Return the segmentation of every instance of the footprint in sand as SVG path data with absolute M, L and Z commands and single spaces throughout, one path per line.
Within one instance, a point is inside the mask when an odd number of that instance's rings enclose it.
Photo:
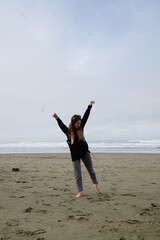
M 19 230 L 18 229 L 17 234 L 24 236 L 33 236 L 41 234 L 46 233 L 46 230 L 41 229 L 37 229 L 39 230 L 31 231 Z M 36 238 L 39 239 L 45 239 L 43 238 Z
M 129 224 L 139 224 L 143 222 L 135 219 L 127 219 L 123 221 L 120 222 L 125 222 Z
M 103 225 L 99 231 L 101 233 L 105 233 L 109 231 L 116 232 L 118 231 L 118 228 L 116 227 L 109 227 L 108 225 L 104 225 L 104 227 Z
M 112 195 L 115 195 L 117 191 L 118 190 L 114 187 L 111 187 L 110 190 Z
M 121 194 L 121 196 L 127 196 L 136 197 L 136 195 L 131 193 L 124 193 L 126 194 Z
M 42 214 L 47 213 L 47 210 L 42 209 L 38 209 L 34 212 L 39 213 L 44 213 Z
M 24 212 L 29 213 L 34 211 L 34 209 L 30 207 L 28 207 L 28 208 L 24 210 Z
M 42 203 L 43 206 L 51 206 L 51 204 L 49 203 Z
M 159 206 L 157 204 L 153 203 L 152 202 L 150 207 L 141 209 L 140 215 L 142 216 L 145 215 L 149 215 L 150 216 L 158 214 L 157 213 L 158 208 L 159 210 Z
M 78 211 L 79 212 L 75 212 L 73 215 L 69 215 L 68 218 L 68 219 L 72 220 L 83 221 L 88 221 L 89 219 L 89 215 L 90 217 L 91 213 L 89 213 Z
M 23 189 L 27 189 L 35 187 L 33 186 L 23 186 L 19 188 Z
M 14 195 L 10 196 L 10 198 L 17 198 L 17 196 L 12 196 Z
M 67 188 L 63 189 L 64 192 L 70 192 L 71 190 Z
M 86 199 L 91 200 L 95 198 L 91 196 L 92 197 L 88 196 L 90 197 L 86 197 Z
M 140 213 L 141 216 L 146 215 L 152 216 L 151 215 L 151 210 L 149 208 L 146 208 L 142 209 L 142 211 Z
M 18 180 L 18 181 L 15 182 L 17 183 L 26 183 L 26 181 L 22 181 Z
M 7 226 L 18 226 L 19 224 L 19 220 L 13 219 L 12 220 L 8 220 L 6 223 Z
M 98 195 L 94 197 L 90 196 L 92 197 L 89 196 L 85 198 L 91 202 L 96 202 L 109 201 L 113 199 L 107 194 L 99 193 L 101 194 L 96 194 Z
M 38 204 L 40 203 L 38 199 L 36 202 L 35 200 L 35 204 L 38 205 L 40 205 Z
M 123 236 L 125 237 L 120 237 L 120 239 L 118 240 L 130 240 L 131 238 L 135 240 L 144 240 L 144 238 L 139 236 L 131 236 L 133 237 L 129 236 Z
M 153 203 L 151 203 L 151 207 L 155 208 L 159 208 L 157 204 Z
M 81 216 L 75 215 L 71 215 L 67 218 L 71 220 L 84 221 L 84 220 L 87 221 L 89 220 L 89 217 L 87 216 Z
M 33 212 L 36 213 L 44 213 L 42 214 L 47 213 L 47 210 L 43 209 L 38 209 L 34 210 L 33 208 L 29 207 L 28 208 L 24 210 L 24 212 L 29 213 Z

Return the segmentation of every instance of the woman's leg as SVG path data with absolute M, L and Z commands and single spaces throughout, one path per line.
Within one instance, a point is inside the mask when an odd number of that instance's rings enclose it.
M 77 161 L 73 161 L 74 172 L 75 176 L 76 183 L 78 191 L 78 195 L 75 197 L 81 197 L 83 194 L 83 188 L 82 181 L 81 166 L 81 161 L 79 160 L 75 160 Z
M 95 172 L 94 171 L 91 157 L 89 152 L 87 152 L 87 153 L 82 160 L 90 176 L 93 183 L 94 188 L 97 193 L 99 193 L 98 183 Z

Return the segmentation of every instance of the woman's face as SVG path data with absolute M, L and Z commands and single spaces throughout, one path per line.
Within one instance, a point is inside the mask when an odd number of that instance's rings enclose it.
M 74 124 L 74 127 L 77 131 L 81 126 L 81 120 L 79 120 Z

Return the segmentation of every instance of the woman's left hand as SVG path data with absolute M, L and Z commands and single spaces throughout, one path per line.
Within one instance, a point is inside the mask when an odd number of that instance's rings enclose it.
M 92 107 L 94 103 L 95 105 L 95 101 L 92 100 L 90 103 L 90 104 Z

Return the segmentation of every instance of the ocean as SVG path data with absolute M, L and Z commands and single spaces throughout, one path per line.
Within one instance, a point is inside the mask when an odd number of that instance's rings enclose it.
M 160 140 L 131 140 L 129 141 L 88 141 L 89 149 L 91 152 L 96 153 L 152 153 L 159 154 L 160 152 Z M 67 153 L 70 151 L 66 142 L 16 142 L 14 143 L 0 143 L 0 154 L 22 153 Z

